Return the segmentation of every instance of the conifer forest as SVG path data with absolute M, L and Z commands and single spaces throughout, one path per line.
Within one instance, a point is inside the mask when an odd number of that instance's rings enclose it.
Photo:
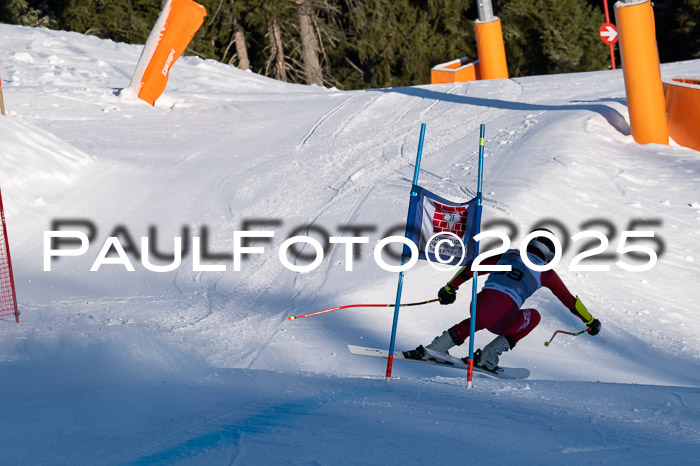
M 223 62 L 283 81 L 352 89 L 405 86 L 429 83 L 431 66 L 462 57 L 476 58 L 474 22 L 477 18 L 476 0 L 197 0 L 207 8 L 207 18 L 185 53 Z M 611 65 L 609 48 L 599 39 L 598 30 L 605 20 L 603 0 L 493 0 L 493 11 L 501 19 L 510 77 L 609 69 Z M 73 31 L 125 43 L 144 43 L 166 0 L 3 0 L 0 10 L 0 22 Z M 700 0 L 655 0 L 654 6 L 659 54 L 662 63 L 700 57 Z M 614 1 L 609 0 L 609 11 L 614 23 Z

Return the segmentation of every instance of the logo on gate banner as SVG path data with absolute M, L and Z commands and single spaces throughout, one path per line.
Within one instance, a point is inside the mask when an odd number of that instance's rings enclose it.
M 435 212 L 433 216 L 433 232 L 436 233 L 448 232 L 456 234 L 460 238 L 464 236 L 468 216 L 467 211 L 467 207 L 457 207 L 445 205 L 435 202 Z
M 473 258 L 474 246 L 471 239 L 474 228 L 476 204 L 475 199 L 464 202 L 453 202 L 436 195 L 418 186 L 414 186 L 415 195 L 412 196 L 409 211 L 406 237 L 412 241 L 418 247 L 419 259 L 451 265 L 463 265 L 467 263 Z M 410 248 L 404 247 L 404 253 L 408 258 L 411 254 Z

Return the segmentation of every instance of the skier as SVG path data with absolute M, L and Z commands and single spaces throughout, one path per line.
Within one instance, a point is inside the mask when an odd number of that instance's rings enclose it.
M 543 286 L 550 289 L 560 302 L 588 326 L 590 335 L 597 335 L 601 329 L 601 323 L 590 314 L 579 298 L 573 296 L 556 273 L 552 269 L 542 272 L 534 271 L 525 265 L 518 249 L 511 249 L 500 255 L 494 256 L 481 263 L 485 265 L 511 265 L 511 272 L 491 272 L 483 288 L 477 295 L 477 306 L 475 331 L 486 329 L 498 336 L 485 347 L 474 352 L 474 365 L 492 371 L 498 370 L 499 357 L 502 353 L 513 349 L 519 341 L 527 335 L 539 324 L 541 317 L 538 311 L 533 308 L 520 309 L 524 301 L 538 289 Z M 470 332 L 470 317 L 443 332 L 425 347 L 434 351 L 448 354 L 450 348 L 464 343 Z M 531 262 L 537 265 L 544 265 L 550 262 L 555 254 L 555 247 L 552 241 L 544 236 L 537 236 L 528 243 L 526 252 Z M 456 292 L 462 284 L 472 278 L 473 274 L 469 267 L 465 265 L 437 294 L 442 305 L 452 304 L 456 298 Z M 415 350 L 404 351 L 404 357 L 412 359 L 431 359 L 425 352 L 424 348 L 421 344 Z M 551 231 L 544 229 L 537 229 L 537 231 Z

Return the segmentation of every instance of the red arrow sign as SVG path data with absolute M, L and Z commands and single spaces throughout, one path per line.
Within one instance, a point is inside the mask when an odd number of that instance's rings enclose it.
M 611 23 L 607 22 L 600 26 L 599 34 L 603 42 L 609 45 L 615 44 L 618 40 L 618 33 L 616 27 Z

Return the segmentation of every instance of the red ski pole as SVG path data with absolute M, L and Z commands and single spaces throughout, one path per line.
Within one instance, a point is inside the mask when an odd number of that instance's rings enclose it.
M 396 305 L 394 304 L 354 304 L 352 305 L 348 305 L 336 307 L 303 315 L 293 316 L 288 317 L 287 320 L 293 320 L 306 317 L 318 315 L 343 309 L 358 307 L 391 307 Z M 439 301 L 439 298 L 437 298 L 426 301 L 412 303 L 400 304 L 400 307 L 414 306 L 427 304 L 434 302 Z
M 556 330 L 552 336 L 549 341 L 544 342 L 544 346 L 548 347 L 557 334 L 561 333 L 564 334 L 575 336 L 577 336 L 589 331 L 590 331 L 590 327 L 576 333 L 563 330 Z

